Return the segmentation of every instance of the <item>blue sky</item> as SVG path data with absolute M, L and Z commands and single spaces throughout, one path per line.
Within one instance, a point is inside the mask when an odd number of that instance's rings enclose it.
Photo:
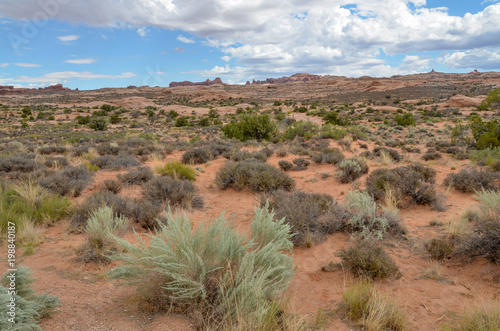
M 20 87 L 41 87 L 59 83 L 71 88 L 88 89 L 134 85 L 167 86 L 172 81 L 198 81 L 220 77 L 227 83 L 243 83 L 248 80 L 289 75 L 299 72 L 357 77 L 365 75 L 384 77 L 399 74 L 427 72 L 432 69 L 445 72 L 500 71 L 500 1 L 388 0 L 277 0 L 273 1 L 213 0 L 3 0 L 0 4 L 0 85 L 12 85 Z

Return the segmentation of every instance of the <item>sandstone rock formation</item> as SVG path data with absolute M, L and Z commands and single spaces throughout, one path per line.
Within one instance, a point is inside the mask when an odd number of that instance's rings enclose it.
M 305 73 L 298 73 L 288 77 L 274 78 L 268 78 L 265 80 L 253 80 L 251 84 L 248 80 L 245 85 L 256 84 L 282 84 L 292 82 L 305 82 L 314 80 L 318 80 L 322 78 L 322 76 L 318 75 L 311 74 Z
M 185 86 L 207 86 L 217 84 L 223 84 L 222 80 L 218 77 L 212 81 L 209 79 L 205 80 L 207 81 L 199 82 L 184 81 L 182 82 L 171 82 L 169 85 L 169 87 Z

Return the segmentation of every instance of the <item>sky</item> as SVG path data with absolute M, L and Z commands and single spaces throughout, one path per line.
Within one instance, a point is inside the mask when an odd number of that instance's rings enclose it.
M 124 87 L 131 85 L 167 86 L 172 81 L 200 81 L 220 77 L 225 83 L 242 84 L 248 80 L 287 76 L 302 72 L 323 75 L 388 77 L 394 75 L 428 72 L 433 69 L 441 72 L 500 71 L 500 0 L 272 0 L 0 0 L 0 85 L 35 88 L 60 83 L 67 87 L 85 90 L 107 87 Z

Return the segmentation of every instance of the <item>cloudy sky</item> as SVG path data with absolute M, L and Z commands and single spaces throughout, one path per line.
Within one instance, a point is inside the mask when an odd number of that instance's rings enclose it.
M 227 83 L 243 83 L 248 80 L 287 76 L 299 72 L 357 77 L 365 75 L 382 76 L 427 72 L 433 69 L 445 72 L 500 71 L 500 0 L 271 0 L 0 0 L 0 85 L 39 87 L 59 83 L 72 88 L 89 89 L 134 85 L 167 86 L 172 81 L 190 80 L 197 81 L 219 77 Z

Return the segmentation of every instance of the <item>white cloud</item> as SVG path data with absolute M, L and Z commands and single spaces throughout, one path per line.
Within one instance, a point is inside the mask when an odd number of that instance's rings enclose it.
M 222 56 L 221 59 L 226 62 L 229 62 L 231 59 L 231 57 L 229 56 Z
M 137 33 L 142 37 L 144 37 L 151 31 L 147 29 L 148 28 L 144 26 L 144 27 L 139 28 L 137 31 Z
M 136 76 L 136 74 L 130 72 L 126 72 L 119 75 L 113 75 L 97 74 L 90 72 L 82 72 L 67 71 L 63 72 L 56 72 L 45 74 L 41 76 L 34 77 L 28 76 L 17 76 L 14 78 L 4 78 L 0 79 L 0 84 L 10 84 L 14 83 L 29 84 L 37 84 L 41 86 L 63 83 L 67 82 L 72 79 L 82 80 L 103 79 L 117 79 L 130 78 Z
M 64 35 L 66 36 L 61 36 L 57 37 L 57 39 L 63 42 L 69 42 L 78 40 L 81 37 L 78 35 Z
M 16 66 L 23 67 L 27 67 L 31 68 L 36 67 L 40 67 L 42 66 L 38 64 L 26 63 L 12 63 Z
M 184 43 L 195 43 L 195 41 L 186 37 L 182 36 L 183 35 L 178 35 L 177 37 L 177 41 L 178 40 Z
M 450 15 L 446 8 L 431 8 L 432 3 L 424 0 L 387 0 L 383 1 L 363 0 L 277 0 L 273 1 L 255 0 L 251 1 L 237 0 L 186 0 L 182 1 L 166 0 L 89 0 L 85 1 L 72 1 L 60 6 L 54 18 L 76 24 L 82 23 L 100 27 L 134 27 L 147 34 L 146 26 L 180 31 L 204 39 L 203 44 L 223 51 L 223 60 L 231 59 L 235 64 L 235 68 L 217 67 L 232 73 L 265 77 L 302 72 L 354 75 L 381 75 L 399 73 L 411 73 L 428 68 L 433 59 L 422 57 L 417 59 L 410 56 L 398 67 L 391 67 L 378 57 L 382 51 L 387 55 L 408 54 L 436 51 L 448 51 L 456 56 L 443 62 L 462 67 L 465 61 L 474 59 L 471 54 L 481 49 L 497 49 L 500 45 L 500 4 L 495 1 L 482 2 L 489 5 L 479 12 L 458 17 Z M 0 17 L 19 19 L 32 16 L 39 9 L 38 0 L 2 0 L 0 4 Z M 185 43 L 194 43 L 194 40 L 179 34 L 176 39 Z M 496 62 L 488 60 L 489 65 L 494 66 Z M 459 60 L 460 52 L 466 54 Z
M 0 68 L 4 68 L 10 65 L 8 64 L 10 63 L 0 63 Z
M 455 52 L 441 58 L 440 60 L 443 64 L 452 68 L 473 69 L 492 70 L 500 68 L 500 48 L 491 50 L 485 49 L 470 50 L 463 52 Z
M 96 59 L 91 58 L 87 58 L 85 59 L 73 59 L 64 61 L 65 63 L 78 64 L 91 64 L 97 61 Z
M 183 47 L 176 47 L 174 50 L 177 52 L 181 53 L 185 52 L 185 48 Z

